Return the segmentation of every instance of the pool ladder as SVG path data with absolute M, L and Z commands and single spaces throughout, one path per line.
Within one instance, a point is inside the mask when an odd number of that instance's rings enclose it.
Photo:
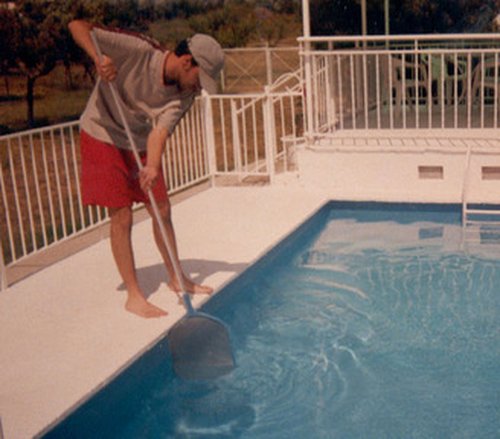
M 462 238 L 463 244 L 500 244 L 500 211 L 497 206 L 483 205 L 476 203 L 472 203 L 468 202 L 468 192 L 470 184 L 470 168 L 471 146 L 469 146 L 467 151 L 462 196 Z
M 463 210 L 463 238 L 467 243 L 492 244 L 500 244 L 500 210 L 486 208 L 482 209 L 477 207 L 469 207 L 472 206 L 466 203 L 465 202 Z

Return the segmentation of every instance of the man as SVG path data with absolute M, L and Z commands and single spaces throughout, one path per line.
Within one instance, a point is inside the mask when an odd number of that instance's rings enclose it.
M 167 139 L 203 87 L 211 94 L 217 90 L 217 78 L 223 66 L 224 58 L 220 45 L 211 37 L 199 33 L 180 43 L 174 52 L 164 51 L 153 41 L 137 35 L 98 27 L 81 20 L 73 20 L 68 26 L 75 41 L 92 59 L 102 80 L 95 86 L 81 119 L 82 197 L 84 204 L 108 207 L 111 225 L 110 232 L 111 248 L 117 267 L 127 289 L 126 310 L 143 317 L 158 317 L 166 315 L 166 311 L 148 302 L 138 283 L 131 241 L 132 207 L 133 202 L 143 202 L 153 218 L 154 237 L 165 264 L 169 278 L 169 287 L 178 294 L 182 287 L 175 275 L 173 263 L 179 264 L 175 235 L 171 219 L 171 210 L 161 166 L 161 159 Z M 115 107 L 110 88 L 104 81 L 113 81 L 144 166 L 140 173 L 125 131 Z M 152 190 L 158 205 L 176 261 L 171 261 L 147 195 L 147 190 Z M 210 294 L 213 290 L 209 287 L 196 284 L 183 273 L 183 284 L 188 293 Z M 90 35 L 93 30 L 102 52 L 102 59 L 98 56 Z

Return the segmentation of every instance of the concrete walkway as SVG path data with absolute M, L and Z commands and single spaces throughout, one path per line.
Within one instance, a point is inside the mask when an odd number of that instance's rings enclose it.
M 0 294 L 0 417 L 5 439 L 29 438 L 37 435 L 62 417 L 90 394 L 103 385 L 165 333 L 172 324 L 183 315 L 184 311 L 166 285 L 163 266 L 151 236 L 151 220 L 134 225 L 133 237 L 140 281 L 153 303 L 169 311 L 168 317 L 154 320 L 141 319 L 124 311 L 125 293 L 111 256 L 107 238 L 15 284 Z M 307 190 L 297 182 L 260 187 L 210 189 L 174 205 L 173 214 L 183 266 L 195 281 L 208 284 L 218 289 L 246 268 L 326 202 L 326 197 L 318 190 Z M 197 298 L 194 305 L 198 307 L 203 299 Z

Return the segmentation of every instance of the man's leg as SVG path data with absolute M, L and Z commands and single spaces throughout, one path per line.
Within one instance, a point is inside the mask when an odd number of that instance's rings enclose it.
M 125 307 L 128 311 L 143 317 L 159 317 L 167 314 L 165 311 L 148 302 L 138 284 L 132 247 L 131 238 L 131 232 L 133 220 L 131 207 L 124 207 L 122 208 L 110 208 L 109 211 L 111 221 L 110 230 L 110 236 L 112 252 L 120 274 L 125 284 L 128 295 Z
M 183 276 L 183 284 L 187 292 L 195 294 L 211 294 L 214 290 L 210 287 L 196 284 L 183 273 L 179 258 L 178 253 L 174 229 L 171 219 L 171 210 L 169 200 L 159 202 L 159 209 L 170 247 L 172 251 L 175 262 L 181 271 L 181 276 Z M 160 252 L 170 279 L 169 286 L 174 292 L 179 293 L 182 289 L 176 276 L 173 264 L 170 259 L 168 250 L 165 245 L 163 237 L 160 228 L 157 223 L 155 214 L 150 204 L 145 204 L 153 220 L 153 230 L 155 241 Z

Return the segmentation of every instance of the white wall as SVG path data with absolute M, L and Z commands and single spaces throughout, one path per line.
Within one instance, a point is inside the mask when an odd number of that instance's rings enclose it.
M 305 185 L 312 185 L 330 191 L 333 199 L 384 201 L 398 201 L 456 203 L 461 203 L 466 162 L 466 152 L 422 152 L 352 151 L 332 150 L 321 151 L 304 148 L 297 152 L 300 180 Z M 500 203 L 500 175 L 492 175 L 498 179 L 483 180 L 482 167 L 487 166 L 500 168 L 500 156 L 482 153 L 473 153 L 470 162 L 468 201 L 492 203 Z M 433 173 L 419 172 L 421 166 L 442 168 L 442 177 Z

